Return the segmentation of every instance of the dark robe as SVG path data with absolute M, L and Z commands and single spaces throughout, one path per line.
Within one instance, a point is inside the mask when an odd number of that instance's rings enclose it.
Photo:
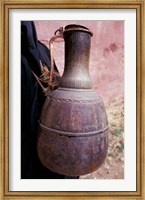
M 41 75 L 40 66 L 40 59 L 50 70 L 50 54 L 49 50 L 45 45 L 38 41 L 35 27 L 34 22 L 28 21 L 22 21 L 21 24 L 21 179 L 56 179 L 73 178 L 71 177 L 66 177 L 66 176 L 54 173 L 43 166 L 39 160 L 36 147 L 37 135 L 38 122 L 42 107 L 44 103 L 45 99 L 44 95 L 31 70 L 33 70 L 38 77 Z M 54 70 L 58 71 L 57 70 L 56 65 Z

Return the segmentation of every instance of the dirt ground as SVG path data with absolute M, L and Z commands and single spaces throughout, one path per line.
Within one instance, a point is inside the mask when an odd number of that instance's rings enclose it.
M 108 118 L 109 128 L 109 142 L 108 155 L 103 165 L 96 171 L 90 174 L 85 175 L 80 177 L 80 179 L 124 179 L 124 37 L 124 26 L 123 22 L 119 21 L 99 21 L 85 22 L 84 20 L 83 25 L 87 26 L 95 34 L 92 38 L 92 42 L 91 47 L 89 69 L 90 75 L 94 91 L 101 96 L 103 100 L 105 105 Z M 48 47 L 48 40 L 52 37 L 52 33 L 60 26 L 65 26 L 68 22 L 57 21 L 57 22 L 43 22 L 36 21 L 35 24 L 38 31 L 38 39 L 42 42 Z M 64 42 L 59 42 L 54 44 L 54 56 L 56 64 L 61 75 L 64 69 Z

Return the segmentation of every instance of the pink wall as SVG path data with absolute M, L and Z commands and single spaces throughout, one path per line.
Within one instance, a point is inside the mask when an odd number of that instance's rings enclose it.
M 106 104 L 107 104 L 115 100 L 124 96 L 124 21 L 62 21 L 56 20 L 58 21 L 35 21 L 36 28 L 38 37 L 39 40 L 48 46 L 48 42 L 45 40 L 49 40 L 53 35 L 56 30 L 60 27 L 64 27 L 69 24 L 74 23 L 83 25 L 90 29 L 93 33 L 92 41 L 91 46 L 90 65 L 89 66 L 91 79 L 93 84 L 93 87 L 96 92 L 100 94 Z M 64 46 L 63 42 L 54 43 L 55 47 L 55 60 L 59 70 L 63 74 L 64 58 Z

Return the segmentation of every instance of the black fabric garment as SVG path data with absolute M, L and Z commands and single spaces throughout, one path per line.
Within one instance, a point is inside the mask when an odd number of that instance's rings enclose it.
M 48 48 L 37 40 L 36 28 L 35 30 L 34 22 L 30 21 L 22 21 L 21 24 L 21 178 L 24 179 L 64 179 L 64 178 L 68 179 L 73 177 L 70 177 L 54 173 L 43 166 L 39 160 L 36 147 L 37 135 L 38 122 L 42 107 L 44 103 L 45 99 L 44 95 L 42 93 L 41 89 L 33 75 L 31 71 L 32 69 L 38 77 L 41 75 L 40 66 L 39 68 L 40 60 L 44 64 L 50 69 L 50 53 Z M 56 65 L 54 70 L 57 70 Z M 72 178 L 78 178 L 77 176 Z
M 31 71 L 31 68 L 39 77 L 41 73 L 39 65 L 40 59 L 45 65 L 50 66 L 50 55 L 49 51 L 46 46 L 39 42 L 38 43 L 35 27 L 33 22 L 21 22 L 21 178 L 44 178 L 42 179 L 51 178 L 64 178 L 64 176 L 52 172 L 45 168 L 40 162 L 37 155 L 36 145 L 37 135 L 38 121 L 44 101 L 45 101 L 44 95 L 42 93 L 41 89 L 38 84 Z

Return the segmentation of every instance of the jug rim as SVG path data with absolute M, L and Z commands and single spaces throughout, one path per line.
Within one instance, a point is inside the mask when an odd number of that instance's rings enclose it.
M 69 25 L 65 26 L 64 31 L 64 33 L 70 31 L 81 31 L 89 33 L 92 37 L 93 35 L 93 34 L 90 30 L 90 29 L 83 25 L 77 24 L 67 24 Z

